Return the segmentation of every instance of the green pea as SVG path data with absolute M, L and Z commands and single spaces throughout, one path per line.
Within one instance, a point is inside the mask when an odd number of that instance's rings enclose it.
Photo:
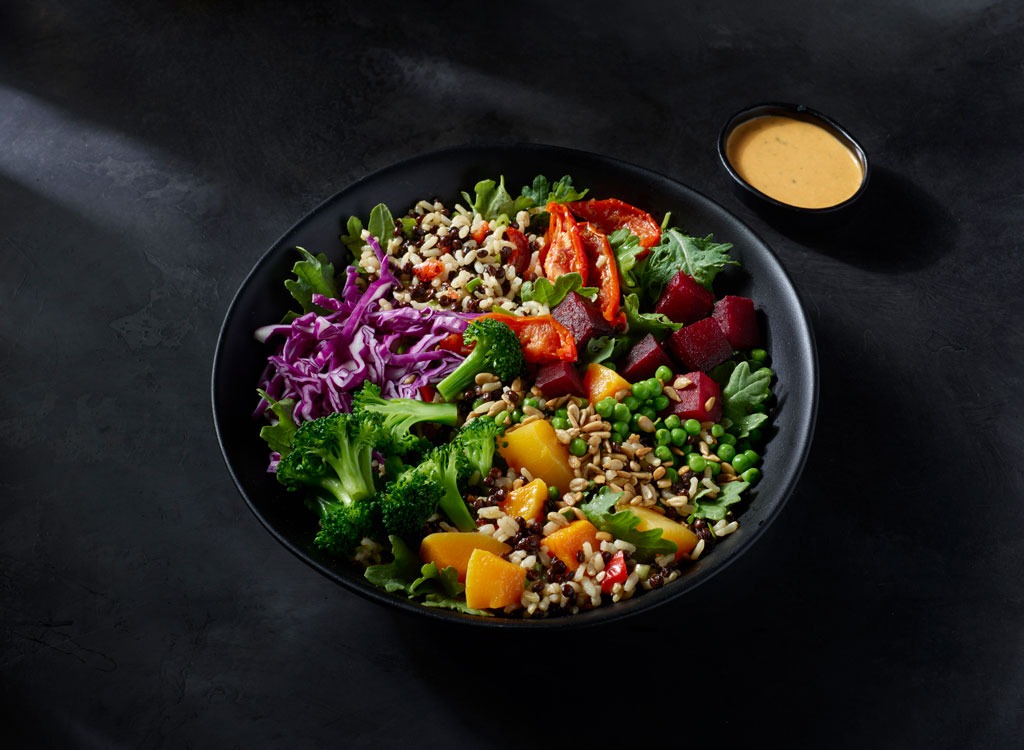
M 683 428 L 688 434 L 696 436 L 701 432 L 701 423 L 697 420 L 692 418 L 686 420 L 683 424 Z
M 577 437 L 572 440 L 569 445 L 569 452 L 573 455 L 579 457 L 586 455 L 588 449 L 588 445 L 585 439 Z
M 679 427 L 670 430 L 671 442 L 677 447 L 681 447 L 686 444 L 688 437 L 688 433 L 683 429 Z
M 630 395 L 623 399 L 622 403 L 628 408 L 631 412 L 639 408 L 640 404 L 640 400 L 636 396 Z
M 673 377 L 673 373 L 670 367 L 662 365 L 655 370 L 655 378 L 656 378 L 663 383 L 670 381 Z
M 704 457 L 697 453 L 692 453 L 687 456 L 687 466 L 693 471 L 697 473 L 702 473 L 707 467 L 707 461 Z
M 761 471 L 757 468 L 752 467 L 743 472 L 740 476 L 742 480 L 747 482 L 752 485 L 757 483 L 761 477 Z
M 723 443 L 718 445 L 716 452 L 716 455 L 724 461 L 731 463 L 736 455 L 736 451 L 733 445 Z
M 561 495 L 559 490 L 557 486 L 551 485 L 548 488 L 548 496 L 551 501 L 558 501 Z
M 761 348 L 755 348 L 750 351 L 750 358 L 757 362 L 765 362 L 768 357 L 767 351 Z
M 730 463 L 731 463 L 735 472 L 740 475 L 752 466 L 748 456 L 744 453 L 737 453 Z
M 619 433 L 624 437 L 630 435 L 630 427 L 628 421 L 617 420 L 612 423 L 612 430 Z
M 659 395 L 653 399 L 653 407 L 656 412 L 661 412 L 668 408 L 670 404 L 670 400 L 667 396 Z
M 714 423 L 711 428 L 711 432 L 712 436 L 716 438 L 720 438 L 726 433 L 725 429 L 723 425 L 719 423 Z
M 579 409 L 583 409 L 587 408 L 590 404 L 589 405 L 589 400 L 586 398 L 580 398 L 579 405 Z
M 656 445 L 667 445 L 671 443 L 671 432 L 667 429 L 662 428 L 655 431 L 655 441 Z
M 610 398 L 605 398 L 598 402 L 594 407 L 597 414 L 603 418 L 607 418 L 611 416 L 615 405 L 615 400 Z
M 523 418 L 524 414 L 521 408 L 517 408 L 511 412 L 511 421 L 517 424 L 521 422 Z
M 664 463 L 674 461 L 674 455 L 668 446 L 663 445 L 655 448 L 654 455 Z
M 631 417 L 629 422 L 631 430 L 634 432 L 640 432 L 640 420 L 644 415 L 641 413 L 634 413 Z
M 752 449 L 748 449 L 744 451 L 744 454 L 748 459 L 752 465 L 756 465 L 760 460 L 760 455 Z
M 722 468 L 719 462 L 707 460 L 707 466 L 711 471 L 712 477 L 717 477 L 721 471 Z
M 542 405 L 540 401 L 534 397 L 530 396 L 525 398 L 523 402 L 523 406 L 533 408 L 538 410 L 542 409 Z
M 650 406 L 644 406 L 640 407 L 639 414 L 645 416 L 653 422 L 657 419 L 657 411 Z
M 612 416 L 613 421 L 624 422 L 628 421 L 631 415 L 631 410 L 625 403 L 619 402 L 613 407 Z
M 666 428 L 671 429 L 679 428 L 681 425 L 681 419 L 675 414 L 671 414 L 665 417 L 664 423 Z
M 561 407 L 554 412 L 554 417 L 568 420 L 568 415 L 567 408 Z
M 669 467 L 666 470 L 665 478 L 669 479 L 670 482 L 674 484 L 678 481 L 678 472 L 673 468 Z
M 727 432 L 719 437 L 719 443 L 734 446 L 736 442 L 736 437 L 732 434 Z
M 646 381 L 640 381 L 633 384 L 631 390 L 632 396 L 640 401 L 646 400 L 649 396 L 648 386 Z
M 554 429 L 559 430 L 565 430 L 569 429 L 570 425 L 567 417 L 560 417 L 556 416 L 551 419 L 551 424 Z
M 644 382 L 647 382 L 648 398 L 652 398 L 661 395 L 663 387 L 661 382 L 655 377 L 653 377 Z
M 615 371 L 617 370 L 617 367 L 614 362 L 608 361 L 606 361 L 601 364 L 604 366 L 608 369 Z

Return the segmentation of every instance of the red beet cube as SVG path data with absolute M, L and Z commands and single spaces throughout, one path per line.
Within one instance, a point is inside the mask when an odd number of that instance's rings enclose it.
M 613 328 L 604 317 L 597 305 L 576 292 L 570 292 L 551 312 L 554 318 L 569 330 L 572 335 L 578 350 L 583 351 L 591 338 L 595 336 L 601 336 L 613 333 Z
M 669 337 L 669 347 L 676 358 L 686 369 L 693 370 L 707 371 L 727 360 L 733 355 L 733 347 L 726 338 L 719 323 L 713 317 L 707 317 L 677 330 Z
M 618 370 L 619 374 L 627 380 L 633 383 L 653 377 L 658 367 L 663 365 L 671 368 L 673 364 L 665 349 L 649 332 L 630 349 Z
M 535 378 L 535 384 L 541 392 L 544 397 L 548 399 L 565 395 L 586 396 L 586 391 L 581 376 L 573 363 L 562 361 L 544 364 L 538 367 Z
M 654 309 L 655 313 L 664 314 L 673 322 L 688 324 L 700 319 L 710 314 L 715 301 L 713 292 L 703 286 L 682 270 L 669 281 L 657 302 Z
M 684 377 L 692 381 L 691 385 L 676 390 L 681 399 L 670 407 L 670 413 L 676 414 L 681 420 L 695 419 L 701 422 L 717 422 L 721 418 L 723 406 L 720 385 L 706 373 L 699 371 L 687 373 Z
M 711 316 L 717 320 L 726 338 L 734 349 L 748 350 L 759 346 L 761 341 L 759 326 L 753 301 L 749 298 L 732 295 L 726 295 L 716 302 Z

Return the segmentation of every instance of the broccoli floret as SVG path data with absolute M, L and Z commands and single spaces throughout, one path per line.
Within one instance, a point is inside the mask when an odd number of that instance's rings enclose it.
M 496 445 L 496 440 L 503 432 L 505 428 L 488 417 L 477 417 L 464 425 L 455 436 L 455 441 L 473 468 L 473 476 L 470 482 L 478 482 L 491 471 Z
M 436 510 L 444 493 L 444 488 L 431 471 L 424 470 L 419 467 L 413 467 L 406 471 L 393 481 L 388 483 L 384 491 L 378 495 L 377 505 L 381 525 L 386 534 L 399 536 L 405 540 L 411 540 L 419 537 L 426 522 Z
M 345 505 L 331 497 L 318 495 L 310 502 L 320 517 L 320 529 L 314 539 L 315 546 L 334 556 L 347 558 L 352 556 L 364 537 L 373 537 L 377 524 L 375 501 L 371 498 Z
M 372 503 L 376 490 L 372 463 L 374 445 L 381 433 L 381 421 L 377 415 L 334 413 L 327 416 L 302 423 L 292 438 L 291 450 L 279 462 L 276 472 L 278 481 L 291 491 L 311 488 L 316 491 L 316 507 L 321 518 L 321 532 L 323 536 L 317 544 L 337 554 L 348 554 L 369 530 L 372 514 Z M 365 504 L 366 508 L 356 507 Z
M 414 426 L 424 422 L 431 422 L 449 426 L 455 425 L 458 419 L 458 410 L 455 404 L 426 402 L 410 398 L 397 398 L 387 399 L 382 397 L 380 387 L 366 380 L 361 388 L 355 393 L 353 400 L 353 411 L 357 413 L 370 412 L 380 415 L 383 421 L 382 439 L 377 446 L 382 452 L 401 455 L 416 451 L 426 450 L 431 442 L 411 431 Z
M 446 402 L 458 397 L 474 382 L 476 375 L 482 372 L 491 372 L 504 382 L 509 382 L 522 373 L 525 367 L 525 361 L 518 338 L 509 326 L 495 318 L 475 319 L 469 324 L 463 334 L 464 343 L 474 348 L 460 365 L 437 385 L 437 390 Z
M 428 476 L 442 488 L 442 494 L 438 501 L 440 508 L 454 525 L 463 532 L 476 530 L 476 524 L 463 499 L 461 488 L 469 477 L 473 470 L 471 463 L 455 443 L 439 446 L 430 451 L 416 470 Z

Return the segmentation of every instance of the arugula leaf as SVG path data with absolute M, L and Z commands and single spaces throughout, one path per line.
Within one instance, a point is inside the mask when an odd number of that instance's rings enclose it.
M 367 227 L 370 234 L 376 238 L 383 249 L 386 249 L 387 243 L 393 235 L 395 226 L 394 218 L 387 206 L 383 203 L 379 203 L 371 210 Z
M 732 481 L 722 485 L 719 492 L 713 497 L 707 492 L 701 493 L 693 501 L 696 508 L 687 520 L 691 521 L 696 518 L 717 521 L 725 518 L 728 507 L 740 502 L 743 498 L 741 493 L 750 485 L 746 481 Z
M 463 596 L 465 586 L 458 582 L 458 574 L 453 566 L 440 571 L 435 563 L 422 564 L 417 554 L 399 537 L 392 535 L 388 537 L 392 546 L 393 559 L 390 563 L 368 566 L 363 575 L 370 583 L 391 593 L 404 592 L 409 599 L 421 599 L 424 605 L 459 610 L 467 613 L 486 616 L 490 613 L 468 607 Z
M 640 302 L 637 294 L 629 294 L 624 297 L 622 308 L 627 320 L 627 329 L 630 334 L 631 338 L 638 339 L 649 333 L 660 339 L 666 334 L 680 329 L 683 324 L 674 322 L 665 315 L 658 313 L 646 313 L 640 312 Z
M 517 200 L 517 210 L 534 206 L 545 206 L 548 202 L 565 203 L 582 199 L 588 193 L 587 188 L 581 192 L 577 191 L 573 185 L 571 176 L 567 175 L 552 183 L 543 175 L 537 175 L 530 185 L 523 186 L 520 196 Z
M 592 499 L 580 506 L 590 522 L 600 530 L 610 533 L 615 537 L 633 544 L 637 548 L 632 557 L 641 562 L 651 562 L 658 556 L 676 552 L 678 548 L 675 542 L 663 538 L 662 529 L 651 529 L 639 532 L 636 527 L 640 525 L 640 518 L 626 509 L 616 511 L 615 505 L 623 493 L 610 491 L 607 487 L 603 487 Z
M 461 192 L 470 209 L 481 214 L 484 219 L 491 220 L 503 216 L 507 217 L 515 213 L 514 200 L 505 187 L 503 175 L 498 183 L 491 179 L 479 181 L 474 187 L 475 197 L 471 196 L 466 192 Z
M 333 264 L 329 262 L 324 254 L 313 255 L 302 247 L 296 247 L 303 259 L 295 263 L 292 270 L 296 278 L 285 280 L 284 285 L 295 300 L 299 302 L 304 313 L 320 309 L 311 301 L 314 293 L 330 297 L 337 297 L 337 289 Z
M 262 427 L 259 434 L 272 451 L 279 453 L 282 457 L 288 454 L 292 449 L 292 438 L 298 427 L 294 417 L 295 400 L 290 398 L 275 400 L 262 389 L 257 389 L 260 396 L 267 402 L 272 413 L 276 416 L 278 421 L 274 424 L 267 424 Z
M 582 287 L 582 275 L 577 272 L 570 272 L 557 277 L 554 283 L 544 277 L 540 277 L 533 281 L 523 282 L 520 293 L 523 301 L 535 301 L 552 308 L 564 299 L 569 293 L 574 291 L 589 299 L 593 299 L 598 293 L 598 287 Z
M 680 270 L 684 271 L 704 287 L 711 289 L 714 278 L 726 265 L 740 265 L 728 255 L 731 244 L 714 242 L 710 236 L 699 238 L 687 235 L 674 227 L 662 232 L 661 242 L 651 249 L 638 273 L 639 281 L 647 300 L 656 301 L 667 284 Z
M 740 427 L 736 437 L 747 437 L 751 430 L 759 426 L 768 419 L 767 414 L 757 410 L 771 395 L 770 383 L 772 375 L 768 368 L 761 368 L 752 372 L 748 362 L 744 361 L 736 365 L 722 390 L 723 406 L 723 421 L 730 429 L 734 426 Z

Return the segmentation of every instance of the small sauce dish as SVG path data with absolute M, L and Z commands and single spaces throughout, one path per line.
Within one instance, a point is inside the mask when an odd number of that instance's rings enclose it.
M 832 118 L 802 105 L 783 103 L 765 103 L 741 110 L 728 119 L 719 136 L 718 150 L 721 161 L 744 197 L 758 207 L 809 218 L 839 215 L 858 202 L 867 189 L 870 175 L 868 155 L 855 138 Z

